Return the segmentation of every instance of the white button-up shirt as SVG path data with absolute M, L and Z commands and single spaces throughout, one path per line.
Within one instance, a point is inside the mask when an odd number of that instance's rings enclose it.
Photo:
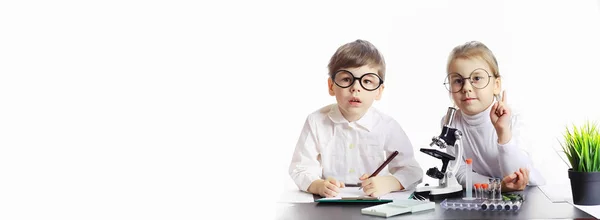
M 395 150 L 400 153 L 377 175 L 393 175 L 407 189 L 413 188 L 422 181 L 423 171 L 414 157 L 413 147 L 407 136 L 397 121 L 372 107 L 358 120 L 354 122 L 348 122 L 341 113 L 336 103 L 322 108 L 309 115 L 306 120 L 295 149 L 289 169 L 289 174 L 300 190 L 307 191 L 311 183 L 316 180 L 331 177 L 347 184 L 355 184 L 361 182 L 359 178 L 363 174 L 371 175 Z

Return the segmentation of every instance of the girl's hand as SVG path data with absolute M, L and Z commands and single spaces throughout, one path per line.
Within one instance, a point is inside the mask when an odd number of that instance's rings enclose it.
M 497 133 L 498 139 L 498 144 L 504 144 L 511 140 L 511 134 L 510 129 L 511 111 L 506 102 L 506 91 L 503 91 L 502 99 L 497 101 L 493 106 L 490 112 L 490 118 L 493 125 Z
M 524 190 L 527 185 L 529 181 L 529 170 L 525 168 L 520 168 L 519 170 L 514 172 L 513 174 L 508 175 L 502 179 L 502 191 L 520 191 Z

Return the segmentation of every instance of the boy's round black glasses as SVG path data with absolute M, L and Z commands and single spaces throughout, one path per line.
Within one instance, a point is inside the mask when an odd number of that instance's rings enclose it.
M 358 80 L 362 88 L 368 91 L 373 91 L 379 88 L 383 84 L 383 80 L 375 73 L 367 73 L 359 77 L 355 77 L 350 71 L 344 70 L 339 70 L 332 75 L 332 79 L 334 83 L 338 86 L 342 88 L 347 88 L 351 86 Z

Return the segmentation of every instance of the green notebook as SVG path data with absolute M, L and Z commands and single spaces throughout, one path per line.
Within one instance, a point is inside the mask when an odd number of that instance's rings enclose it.
M 377 203 L 381 203 L 392 202 L 396 199 L 406 199 L 410 198 L 411 192 L 396 192 L 386 195 L 382 197 L 373 197 L 365 195 L 363 191 L 358 188 L 360 187 L 346 187 L 340 189 L 340 193 L 336 197 L 330 198 L 321 198 L 315 199 L 315 202 L 326 203 L 370 203 L 368 202 Z
M 333 198 L 323 198 L 315 200 L 316 202 L 325 203 L 365 203 L 369 202 L 380 203 L 393 202 L 393 199 L 388 199 L 373 197 L 342 197 L 340 198 L 337 197 Z

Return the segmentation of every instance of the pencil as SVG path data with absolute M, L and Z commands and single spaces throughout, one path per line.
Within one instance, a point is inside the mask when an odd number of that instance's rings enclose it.
M 375 177 L 378 173 L 398 155 L 398 151 L 394 151 L 386 160 L 376 171 L 369 176 L 369 178 Z M 362 189 L 362 183 L 361 186 L 359 189 Z
M 374 177 L 386 166 L 397 156 L 399 152 L 398 151 L 394 151 L 380 167 L 372 174 L 371 175 L 369 178 Z

